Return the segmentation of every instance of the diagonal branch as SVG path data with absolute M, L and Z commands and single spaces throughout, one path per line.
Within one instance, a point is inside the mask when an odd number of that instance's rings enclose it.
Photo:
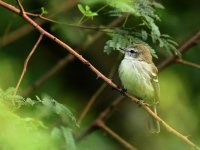
M 62 69 L 69 63 L 67 62 L 70 62 L 74 60 L 75 60 L 75 59 L 74 55 L 68 54 L 70 55 L 65 56 L 64 58 L 60 60 L 47 72 L 38 79 L 24 91 L 21 95 L 25 97 L 26 97 L 32 93 L 43 84 L 57 73 Z M 87 41 L 89 42 L 84 42 L 82 47 L 84 48 L 82 49 L 87 49 L 90 45 L 99 39 L 104 33 L 105 32 L 99 32 L 95 34 L 91 37 L 93 37 L 92 40 Z M 120 23 L 124 19 L 122 18 L 117 18 L 107 25 L 107 26 L 111 27 L 115 26 Z
M 41 27 L 28 16 L 25 13 L 22 17 L 28 22 L 34 26 L 38 31 L 42 33 L 49 38 L 65 49 L 67 50 L 76 57 L 89 68 L 100 78 L 104 80 L 104 82 L 105 82 L 112 87 L 117 90 L 120 91 L 120 90 L 118 87 L 118 86 L 105 76 L 90 63 L 89 61 L 82 57 L 83 56 L 79 54 L 68 45 L 63 42 L 45 30 Z M 168 130 L 186 143 L 190 145 L 192 147 L 198 150 L 200 150 L 200 148 L 183 135 L 178 132 L 174 129 L 168 125 L 158 116 L 148 107 L 143 103 L 141 103 L 142 108 L 144 108 L 147 112 L 164 125 L 167 129 Z M 7 3 L 0 0 L 0 5 L 8 9 L 13 12 L 17 13 L 18 15 L 20 14 L 20 10 L 16 8 L 11 5 L 7 4 Z M 138 99 L 132 96 L 127 93 L 124 94 L 134 102 L 138 103 L 139 101 Z M 171 61 L 167 61 L 168 64 Z M 193 43 L 194 45 L 194 42 Z

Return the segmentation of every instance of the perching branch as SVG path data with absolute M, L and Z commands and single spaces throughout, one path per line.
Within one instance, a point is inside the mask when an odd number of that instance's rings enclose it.
M 118 86 L 105 76 L 98 70 L 87 60 L 84 58 L 70 47 L 70 46 L 66 44 L 45 30 L 41 27 L 28 16 L 25 14 L 21 16 L 28 22 L 31 24 L 40 32 L 67 50 L 76 57 L 83 63 L 89 67 L 97 76 L 98 77 L 104 80 L 104 82 L 105 82 L 112 87 L 117 90 L 120 91 L 120 90 L 118 87 Z M 194 148 L 198 150 L 200 150 L 200 148 L 183 135 L 178 132 L 174 129 L 165 123 L 160 117 L 153 113 L 153 111 L 143 103 L 141 103 L 141 107 L 145 109 L 149 114 L 160 122 L 172 133 Z M 20 15 L 20 10 L 9 4 L 0 0 L 0 5 L 14 12 L 19 15 Z M 124 94 L 134 102 L 138 103 L 139 101 L 138 99 L 132 96 L 127 93 Z
M 21 95 L 25 97 L 26 97 L 32 93 L 38 88 L 51 78 L 67 65 L 70 62 L 74 60 L 75 60 L 76 57 L 74 55 L 70 54 L 60 60 L 47 72 L 38 79 L 24 91 Z M 92 36 L 93 38 L 87 42 L 83 42 L 83 49 L 87 49 L 90 45 L 98 40 L 104 33 L 105 32 L 98 32 Z M 122 17 L 114 20 L 106 26 L 111 27 L 112 27 L 117 25 L 123 21 L 123 19 Z
M 89 134 L 93 131 L 97 129 L 97 122 L 99 122 L 99 120 L 104 121 L 105 121 L 106 117 L 107 116 L 112 112 L 113 112 L 115 108 L 119 106 L 119 104 L 123 101 L 124 97 L 121 96 L 119 97 L 115 100 L 105 109 L 104 109 L 96 119 L 95 121 L 91 123 L 89 127 L 88 127 L 77 137 L 77 141 L 81 140 L 81 139 Z M 191 40 L 192 39 L 196 40 L 197 38 L 196 35 L 198 34 L 196 34 L 193 36 L 188 40 L 180 46 L 181 47 L 177 50 L 181 52 L 179 53 L 182 53 L 188 50 L 193 46 L 196 44 L 191 44 L 195 41 Z M 174 56 L 174 59 L 171 59 L 170 58 L 171 61 L 167 63 L 166 63 L 168 59 L 167 59 L 160 63 L 160 64 L 164 64 L 162 65 L 158 65 L 160 66 L 159 70 L 161 71 L 165 68 L 167 67 L 175 61 L 173 60 L 175 59 L 177 60 L 176 56 L 175 58 Z M 166 123 L 162 124 L 166 127 L 168 127 Z M 187 138 L 185 135 L 183 138 Z M 169 131 L 171 132 L 170 129 Z M 196 38 L 194 38 L 195 36 Z M 188 42 L 189 41 L 191 42 Z M 190 45 L 192 46 L 189 46 Z
M 40 34 L 40 36 L 37 41 L 36 43 L 29 54 L 24 63 L 23 71 L 22 72 L 16 87 L 14 95 L 16 95 L 17 92 L 21 82 L 27 70 L 27 67 L 30 59 L 38 46 L 41 41 L 43 37 L 43 34 Z

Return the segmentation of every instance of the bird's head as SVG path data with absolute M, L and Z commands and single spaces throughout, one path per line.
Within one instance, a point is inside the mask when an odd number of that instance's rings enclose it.
M 150 51 L 150 49 L 146 46 L 142 44 L 136 44 L 130 47 L 124 48 L 126 49 L 120 49 L 125 53 L 125 57 L 123 58 L 127 59 L 131 59 L 140 61 L 144 61 L 148 63 L 151 63 L 152 61 L 152 57 Z

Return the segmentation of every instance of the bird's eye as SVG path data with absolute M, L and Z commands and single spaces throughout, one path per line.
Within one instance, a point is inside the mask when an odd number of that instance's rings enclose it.
M 132 54 L 137 52 L 133 51 L 135 50 L 130 50 L 130 54 L 131 52 Z

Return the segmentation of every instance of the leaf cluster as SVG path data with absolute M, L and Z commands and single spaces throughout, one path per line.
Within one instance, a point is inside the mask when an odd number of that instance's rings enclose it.
M 123 48 L 131 45 L 137 43 L 142 43 L 148 45 L 147 43 L 151 42 L 151 44 L 156 45 L 157 45 L 161 48 L 163 48 L 167 51 L 170 52 L 174 52 L 176 55 L 176 48 L 177 44 L 170 36 L 165 34 L 161 34 L 159 28 L 156 23 L 158 21 L 162 21 L 157 13 L 156 9 L 164 9 L 164 6 L 154 1 L 144 0 L 106 0 L 104 1 L 105 5 L 111 6 L 107 13 L 109 16 L 126 17 L 127 19 L 124 23 L 122 27 L 118 27 L 117 29 L 110 30 L 108 31 L 113 33 L 112 34 L 108 33 L 111 37 L 111 39 L 107 41 L 104 48 L 104 53 L 105 51 L 108 55 L 109 54 L 114 50 L 119 50 L 119 48 Z M 136 23 L 129 23 L 128 27 L 126 27 L 126 21 L 127 23 L 129 18 L 133 18 L 135 20 L 140 20 Z M 155 50 L 151 49 L 153 56 L 155 56 L 156 58 Z M 99 2 L 98 0 L 97 3 Z
M 24 149 L 29 149 L 22 146 L 27 144 L 31 144 L 30 149 L 36 148 L 37 149 L 48 149 L 49 146 L 53 150 L 61 149 L 72 150 L 76 150 L 76 145 L 74 141 L 73 134 L 73 130 L 79 125 L 77 125 L 75 117 L 67 107 L 48 96 L 43 96 L 43 98 L 36 97 L 36 101 L 30 98 L 26 98 L 26 99 L 21 96 L 17 95 L 13 95 L 15 88 L 10 88 L 4 91 L 0 88 L 0 109 L 1 111 L 0 120 L 2 120 L 2 126 L 0 126 L 0 131 L 6 129 L 10 136 L 2 134 L 0 136 L 0 149 L 7 147 L 4 149 L 9 149 L 14 146 L 11 140 L 15 140 L 11 133 L 15 134 L 19 137 L 15 144 L 20 145 L 13 150 Z M 25 140 L 23 145 L 19 144 Z M 11 139 L 8 142 L 7 139 Z M 31 145 L 35 144 L 35 146 Z
M 78 8 L 79 10 L 84 16 L 89 17 L 93 17 L 99 15 L 95 12 L 92 12 L 89 6 L 87 4 L 84 8 L 84 6 L 80 4 L 78 4 Z
M 158 42 L 159 47 L 166 49 L 168 51 L 176 51 L 176 48 L 177 44 L 170 36 L 165 34 L 161 34 L 159 28 L 156 24 L 155 21 L 160 21 L 160 19 L 155 10 L 157 8 L 163 9 L 164 7 L 160 4 L 156 2 L 152 2 L 147 0 L 123 0 L 117 1 L 111 0 L 109 4 L 114 8 L 114 12 L 113 9 L 110 14 L 113 16 L 113 11 L 115 16 L 118 15 L 120 16 L 127 15 L 130 17 L 133 16 L 139 19 L 141 23 L 133 25 L 135 27 L 139 26 L 139 28 L 134 28 L 134 32 L 131 28 L 120 27 L 123 31 L 123 35 L 121 31 L 120 33 L 119 30 L 113 30 L 113 34 L 108 34 L 111 36 L 111 40 L 107 40 L 104 50 L 108 55 L 113 50 L 119 50 L 120 46 L 122 48 L 138 43 L 142 43 L 148 45 L 146 41 L 150 38 L 153 44 L 157 44 Z M 151 47 L 152 56 L 157 57 L 154 50 Z

